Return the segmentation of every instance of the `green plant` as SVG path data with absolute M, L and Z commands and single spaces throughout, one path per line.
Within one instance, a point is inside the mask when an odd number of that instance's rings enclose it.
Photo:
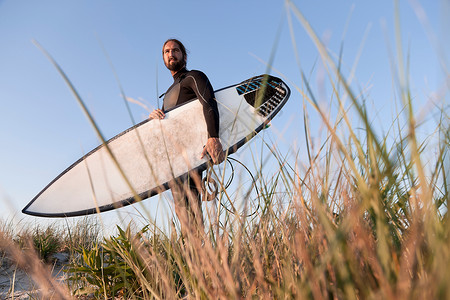
M 90 250 L 82 249 L 79 250 L 82 260 L 82 265 L 75 265 L 72 263 L 66 271 L 70 273 L 70 277 L 68 278 L 70 285 L 75 286 L 74 293 L 78 295 L 94 293 L 95 296 L 99 296 L 103 294 L 107 297 L 111 297 L 115 295 L 118 290 L 115 286 L 115 281 L 117 274 L 113 265 L 105 266 L 108 262 L 111 262 L 110 258 L 103 251 L 97 243 Z
M 45 261 L 48 262 L 52 255 L 56 253 L 60 250 L 61 246 L 61 241 L 56 232 L 49 226 L 46 230 L 42 231 L 37 228 L 32 237 L 34 247 L 38 253 L 39 257 Z
M 144 282 L 149 280 L 146 276 L 146 268 L 138 251 L 148 251 L 146 243 L 142 240 L 142 236 L 149 229 L 146 227 L 134 235 L 131 231 L 131 226 L 124 230 L 117 225 L 118 235 L 109 238 L 105 238 L 102 243 L 96 244 L 90 249 L 81 247 L 76 251 L 81 255 L 82 261 L 81 265 L 72 262 L 67 271 L 70 275 L 69 280 L 72 285 L 79 285 L 75 289 L 77 294 L 93 293 L 97 298 L 103 295 L 106 297 L 114 297 L 118 295 L 125 297 L 142 297 L 146 294 Z
M 49 261 L 53 254 L 54 254 L 61 250 L 62 246 L 62 239 L 60 234 L 57 228 L 53 225 L 49 225 L 46 229 L 42 229 L 38 226 L 34 228 L 30 228 L 26 229 L 13 238 L 22 248 L 27 248 L 31 247 L 36 251 L 40 259 L 41 259 L 45 262 L 49 262 Z

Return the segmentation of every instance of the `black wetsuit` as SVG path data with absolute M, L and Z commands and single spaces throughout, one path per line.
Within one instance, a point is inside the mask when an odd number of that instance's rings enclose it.
M 166 111 L 172 108 L 197 98 L 203 106 L 203 112 L 207 126 L 208 138 L 212 137 L 219 138 L 219 115 L 216 101 L 214 98 L 214 91 L 207 77 L 203 72 L 195 70 L 189 71 L 184 68 L 173 75 L 174 83 L 168 89 L 165 95 L 162 110 Z M 172 194 L 175 202 L 177 214 L 186 212 L 189 220 L 195 220 L 203 223 L 201 208 L 201 193 L 198 188 L 201 180 L 203 170 L 198 170 L 191 171 L 187 178 L 180 178 L 177 183 L 177 188 L 185 189 L 184 193 L 177 189 L 172 188 Z M 198 207 L 198 215 L 189 200 L 187 192 L 191 193 L 195 202 Z M 185 117 L 196 118 L 196 116 L 187 116 Z M 182 210 L 182 212 L 177 211 Z
M 216 101 L 214 98 L 214 91 L 207 77 L 203 72 L 195 70 L 188 71 L 188 70 L 184 68 L 179 71 L 173 76 L 174 82 L 168 89 L 165 95 L 163 103 L 163 112 L 191 100 L 197 98 L 203 106 L 203 112 L 207 125 L 208 137 L 212 137 L 219 138 L 219 115 Z

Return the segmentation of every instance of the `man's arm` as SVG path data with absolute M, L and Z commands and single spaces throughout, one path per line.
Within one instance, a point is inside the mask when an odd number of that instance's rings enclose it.
M 208 140 L 201 155 L 201 159 L 208 153 L 215 164 L 221 163 L 225 159 L 222 146 L 219 139 L 219 114 L 216 99 L 215 101 L 213 88 L 205 74 L 199 71 L 191 71 L 185 80 L 189 80 L 189 83 L 203 107 L 203 112 L 207 126 L 208 136 Z
M 203 72 L 192 70 L 186 78 L 185 77 L 186 82 L 189 86 L 194 92 L 196 96 L 200 101 L 203 107 L 203 112 L 206 121 L 208 133 L 208 137 L 212 137 L 219 138 L 219 115 L 216 101 L 214 97 L 214 92 L 211 84 L 208 78 Z

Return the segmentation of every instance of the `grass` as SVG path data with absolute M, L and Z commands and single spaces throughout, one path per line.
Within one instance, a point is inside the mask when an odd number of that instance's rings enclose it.
M 258 196 L 250 199 L 259 209 L 257 215 L 248 219 L 221 209 L 219 218 L 208 214 L 204 235 L 198 235 L 194 227 L 181 236 L 175 228 L 165 233 L 149 220 L 150 225 L 140 229 L 118 227 L 118 234 L 101 238 L 98 225 L 86 219 L 75 225 L 62 228 L 29 229 L 26 234 L 18 233 L 8 224 L 2 226 L 0 233 L 0 249 L 21 268 L 27 269 L 41 288 L 42 297 L 67 298 L 89 296 L 101 299 L 120 297 L 128 299 L 172 299 L 183 298 L 208 299 L 265 298 L 288 299 L 295 298 L 336 299 L 448 299 L 450 295 L 449 279 L 450 249 L 448 209 L 450 165 L 449 161 L 450 127 L 448 100 L 440 99 L 443 105 L 433 113 L 439 116 L 433 135 L 422 137 L 418 134 L 421 125 L 416 121 L 412 98 L 406 83 L 400 80 L 398 96 L 403 108 L 386 134 L 379 135 L 360 96 L 356 96 L 337 63 L 331 57 L 299 10 L 287 1 L 290 9 L 314 41 L 329 73 L 329 82 L 333 89 L 332 100 L 339 109 L 334 121 L 316 100 L 316 93 L 302 71 L 302 86 L 291 85 L 322 119 L 328 134 L 318 147 L 312 142 L 313 134 L 308 116 L 310 108 L 305 105 L 303 129 L 306 133 L 307 157 L 286 154 L 272 144 L 264 144 L 268 156 L 255 157 L 256 173 L 254 177 Z M 66 287 L 56 283 L 43 264 L 56 251 L 69 251 L 71 259 L 67 267 L 69 275 Z M 275 169 L 261 170 L 267 161 L 275 162 Z M 397 72 L 407 78 L 399 63 Z M 350 108 L 344 105 L 344 98 L 350 99 Z M 226 200 L 231 194 L 223 193 L 219 196 Z M 350 121 L 356 119 L 359 129 Z

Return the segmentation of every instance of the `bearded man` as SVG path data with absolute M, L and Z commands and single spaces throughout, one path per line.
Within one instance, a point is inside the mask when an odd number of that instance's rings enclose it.
M 203 114 L 206 121 L 208 136 L 207 142 L 199 156 L 201 158 L 208 154 L 211 158 L 214 164 L 220 164 L 224 159 L 224 152 L 219 137 L 219 114 L 212 86 L 206 75 L 202 71 L 194 70 L 190 71 L 186 69 L 187 59 L 187 51 L 183 44 L 177 39 L 169 39 L 163 45 L 162 54 L 165 65 L 171 73 L 174 82 L 168 89 L 165 94 L 162 108 L 153 110 L 148 117 L 151 119 L 165 119 L 165 111 L 194 99 L 198 99 L 203 107 Z M 171 184 L 171 189 L 174 200 L 176 213 L 182 227 L 182 232 L 192 227 L 199 231 L 203 226 L 203 217 L 201 207 L 201 179 L 203 170 L 196 169 L 190 172 L 186 178 L 181 178 Z M 194 118 L 197 116 L 187 116 L 186 117 Z

